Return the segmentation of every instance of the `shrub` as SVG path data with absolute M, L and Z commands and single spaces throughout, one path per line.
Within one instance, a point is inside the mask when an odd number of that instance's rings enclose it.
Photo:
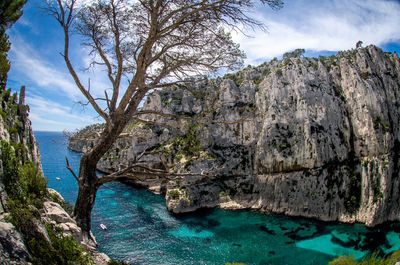
M 395 265 L 400 259 L 400 250 L 399 250 L 388 256 L 382 258 L 378 257 L 380 252 L 376 252 L 370 255 L 365 257 L 359 262 L 358 263 L 355 259 L 354 261 L 354 256 L 342 256 L 330 262 L 329 261 L 329 265 Z
M 89 265 L 94 264 L 94 262 L 90 255 L 74 240 L 72 235 L 65 237 L 60 233 L 56 233 L 51 225 L 47 225 L 46 229 L 49 235 L 51 241 L 51 245 L 42 237 L 34 237 L 29 239 L 28 244 L 29 251 L 31 252 L 33 261 L 34 264 L 65 265 Z
M 9 219 L 22 234 L 27 247 L 32 259 L 32 264 L 67 265 L 89 265 L 94 263 L 91 257 L 72 237 L 64 237 L 60 231 L 55 231 L 51 225 L 46 225 L 46 230 L 51 242 L 46 239 L 42 232 L 39 232 L 41 224 L 39 211 L 43 206 L 44 198 L 48 196 L 47 187 L 47 181 L 40 171 L 34 165 L 31 161 L 26 161 L 23 165 L 9 144 L 3 140 L 0 143 L 2 167 L 3 167 L 3 179 L 8 195 L 8 209 L 11 215 Z
M 179 199 L 180 195 L 180 193 L 178 189 L 174 189 L 172 190 L 171 190 L 168 192 L 171 199 L 175 200 Z
M 191 157 L 196 157 L 200 156 L 200 152 L 203 150 L 200 148 L 200 144 L 197 138 L 197 133 L 198 135 L 197 128 L 201 125 L 197 124 L 193 123 L 194 124 L 190 124 L 188 129 L 185 135 L 180 135 L 175 138 L 170 142 L 175 150 L 177 151 L 175 158 L 178 159 L 184 156 Z
M 367 72 L 362 72 L 361 74 L 360 72 L 360 76 L 363 80 L 367 80 L 369 77 L 369 73 Z
M 19 197 L 22 192 L 21 188 L 19 184 L 18 176 L 19 168 L 19 162 L 15 155 L 14 151 L 12 150 L 10 145 L 6 141 L 1 141 L 0 144 L 1 153 L 1 157 L 3 172 L 3 180 L 8 196 L 12 198 Z
M 23 166 L 19 170 L 19 180 L 22 186 L 24 199 L 25 199 L 27 204 L 31 204 L 38 208 L 42 208 L 44 199 L 47 194 L 47 180 L 41 173 L 33 164 L 31 161 L 26 161 Z

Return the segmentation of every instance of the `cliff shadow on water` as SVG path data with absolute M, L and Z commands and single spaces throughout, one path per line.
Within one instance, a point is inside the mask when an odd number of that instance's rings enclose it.
M 378 251 L 383 255 L 397 250 L 400 246 L 398 223 L 386 224 L 372 229 L 360 224 L 341 224 L 337 222 L 322 222 L 317 220 L 262 213 L 248 210 L 227 211 L 215 208 L 209 208 L 189 213 L 176 215 L 167 210 L 164 197 L 117 182 L 112 182 L 99 190 L 92 218 L 93 232 L 99 244 L 99 249 L 115 259 L 133 264 L 224 264 L 228 262 L 242 262 L 246 264 L 325 264 L 340 255 L 353 255 L 358 259 L 371 252 Z M 65 159 L 62 151 L 59 159 L 54 154 L 51 158 L 45 154 L 51 152 L 51 144 L 42 150 L 42 155 L 44 168 L 59 168 L 56 161 Z M 53 188 L 58 189 L 58 186 L 67 186 L 69 182 L 68 178 L 73 182 L 73 177 L 69 174 L 59 181 L 55 181 Z M 79 154 L 70 153 L 70 165 L 75 165 L 74 170 L 78 169 Z M 42 147 L 43 133 L 37 133 L 38 144 Z M 74 192 L 73 187 L 61 191 L 65 198 L 69 196 L 63 192 Z M 105 224 L 108 230 L 102 230 L 100 224 Z

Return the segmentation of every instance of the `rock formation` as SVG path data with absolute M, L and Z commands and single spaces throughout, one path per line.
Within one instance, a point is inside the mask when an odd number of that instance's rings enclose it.
M 303 216 L 328 221 L 361 222 L 371 226 L 388 221 L 400 220 L 400 179 L 399 175 L 400 137 L 399 121 L 400 109 L 400 62 L 396 53 L 385 53 L 374 45 L 363 48 L 341 52 L 337 56 L 314 58 L 287 58 L 283 60 L 274 60 L 256 67 L 249 67 L 238 73 L 208 81 L 194 81 L 189 90 L 170 88 L 155 92 L 149 96 L 142 110 L 163 112 L 162 116 L 150 114 L 140 117 L 152 123 L 133 122 L 126 128 L 124 133 L 98 165 L 100 171 L 111 172 L 126 167 L 146 150 L 141 160 L 154 167 L 181 173 L 190 172 L 198 175 L 171 179 L 157 178 L 138 179 L 130 182 L 147 187 L 154 191 L 165 193 L 167 206 L 172 212 L 178 213 L 190 211 L 205 207 L 217 207 L 233 209 L 252 209 L 295 216 Z M 77 151 L 87 151 L 103 126 L 98 125 L 91 129 L 77 133 L 71 140 L 70 148 Z M 170 119 L 175 115 L 184 115 L 185 119 Z M 92 138 L 81 141 L 90 133 Z
M 6 171 L 7 163 L 11 163 L 9 154 L 2 153 L 0 149 L 0 263 L 5 265 L 22 264 L 30 264 L 33 259 L 33 254 L 29 251 L 24 231 L 19 231 L 10 221 L 14 220 L 13 214 L 10 210 L 9 199 L 7 192 L 10 188 L 7 189 L 5 178 L 13 174 L 12 178 L 18 178 L 13 175 L 18 175 L 23 163 L 30 160 L 37 169 L 40 175 L 43 176 L 39 150 L 28 115 L 29 108 L 24 102 L 25 87 L 21 88 L 19 102 L 17 99 L 17 94 L 11 95 L 11 90 L 0 90 L 1 94 L 0 123 L 0 137 L 2 150 L 4 145 L 10 146 L 10 148 L 17 158 L 16 164 L 18 167 L 11 173 Z M 44 239 L 49 245 L 53 244 L 48 232 L 50 228 L 46 228 L 46 225 L 50 225 L 54 231 L 61 231 L 64 237 L 73 236 L 76 241 L 82 244 L 82 235 L 81 230 L 70 216 L 61 206 L 65 204 L 61 196 L 54 190 L 49 190 L 42 203 L 43 207 L 38 209 L 35 205 L 23 205 L 27 211 L 20 211 L 22 215 L 15 218 L 22 218 L 28 230 L 39 237 L 34 240 Z M 104 253 L 99 253 L 96 248 L 90 250 L 87 246 L 86 251 L 89 251 L 95 264 L 107 265 L 110 260 Z M 37 243 L 36 247 L 44 247 Z

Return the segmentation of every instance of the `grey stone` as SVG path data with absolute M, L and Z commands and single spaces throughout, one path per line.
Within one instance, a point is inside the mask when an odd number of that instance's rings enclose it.
M 202 151 L 206 155 L 193 157 L 176 157 L 177 150 L 171 150 L 171 141 L 187 133 L 190 122 L 158 117 L 150 114 L 143 118 L 161 123 L 165 126 L 152 126 L 143 134 L 143 128 L 137 128 L 128 135 L 117 140 L 108 158 L 103 158 L 98 167 L 107 172 L 113 172 L 130 164 L 134 158 L 148 148 L 164 148 L 164 155 L 154 154 L 144 156 L 143 160 L 150 166 L 161 169 L 168 163 L 175 172 L 198 174 L 167 181 L 161 177 L 131 181 L 141 185 L 166 194 L 166 203 L 169 210 L 177 213 L 191 211 L 205 207 L 219 207 L 233 209 L 254 209 L 296 216 L 310 217 L 328 221 L 361 222 L 371 226 L 388 221 L 400 220 L 400 177 L 399 151 L 400 147 L 400 62 L 397 54 L 385 53 L 374 45 L 365 48 L 341 52 L 335 57 L 319 58 L 292 58 L 281 61 L 273 61 L 254 68 L 247 68 L 236 74 L 234 80 L 219 78 L 196 84 L 191 90 L 203 91 L 205 97 L 199 97 L 178 89 L 158 91 L 149 96 L 142 109 L 178 115 L 184 112 L 195 112 L 208 122 L 196 128 L 196 138 Z M 80 144 L 87 147 L 89 143 Z

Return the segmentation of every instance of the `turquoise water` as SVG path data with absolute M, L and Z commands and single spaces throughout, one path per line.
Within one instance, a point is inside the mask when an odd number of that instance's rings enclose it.
M 224 264 L 228 262 L 240 262 L 248 264 L 326 264 L 339 255 L 354 255 L 357 259 L 372 251 L 379 250 L 383 253 L 389 253 L 400 248 L 400 224 L 396 223 L 373 229 L 369 229 L 359 224 L 351 225 L 317 222 L 317 221 L 266 214 L 250 211 L 227 211 L 216 209 L 183 216 L 173 216 L 166 210 L 164 198 L 142 189 L 133 188 L 115 181 L 99 189 L 92 217 L 92 228 L 98 242 L 100 250 L 108 254 L 112 258 L 132 264 Z M 77 185 L 75 180 L 65 167 L 65 157 L 68 157 L 71 166 L 77 173 L 79 164 L 80 155 L 67 149 L 61 133 L 47 132 L 35 132 L 41 152 L 44 174 L 49 180 L 49 187 L 56 189 L 69 202 L 73 203 L 77 195 Z M 102 222 L 108 229 L 104 232 L 99 226 Z

